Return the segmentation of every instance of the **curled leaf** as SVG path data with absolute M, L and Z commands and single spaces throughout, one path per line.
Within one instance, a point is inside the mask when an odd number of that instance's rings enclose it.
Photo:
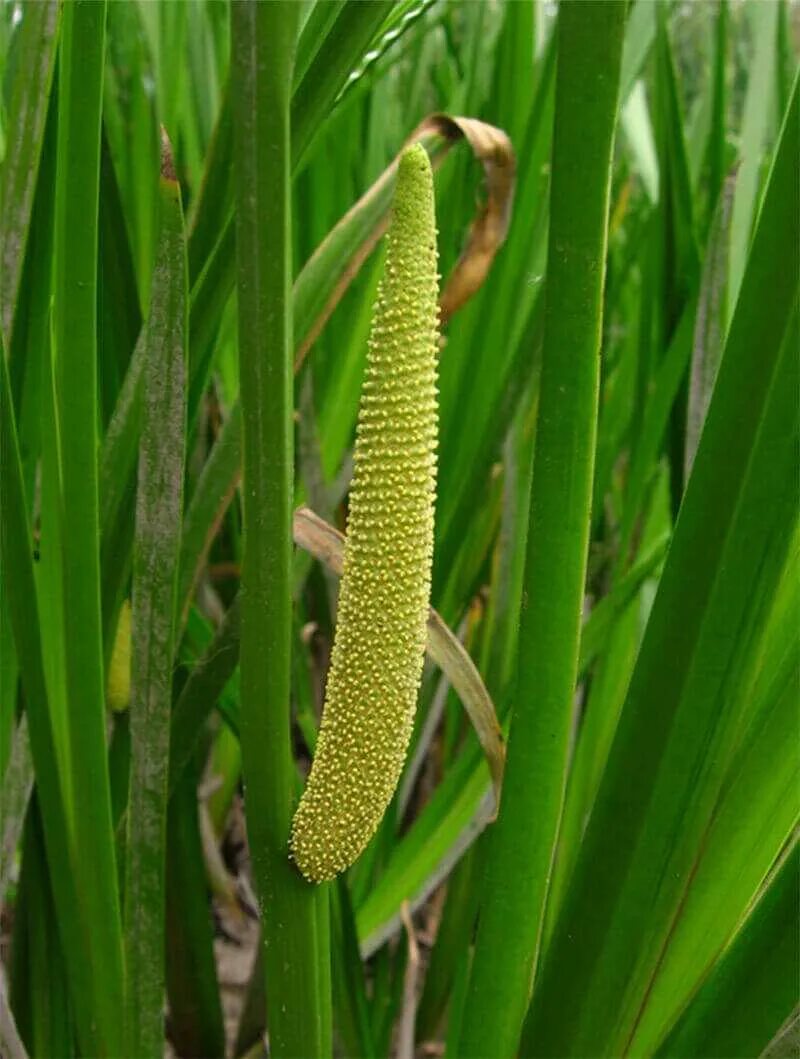
M 510 139 L 503 130 L 476 119 L 433 113 L 425 118 L 409 136 L 405 146 L 418 142 L 426 148 L 435 172 L 458 142 L 466 141 L 483 167 L 487 194 L 486 203 L 471 225 L 466 245 L 440 295 L 440 325 L 444 326 L 450 318 L 481 287 L 497 251 L 505 239 L 510 221 L 515 183 L 516 159 Z M 333 228 L 305 265 L 295 286 L 295 321 L 298 328 L 295 368 L 300 366 L 350 284 L 387 229 L 389 221 L 388 208 L 395 183 L 401 151 L 383 173 Z

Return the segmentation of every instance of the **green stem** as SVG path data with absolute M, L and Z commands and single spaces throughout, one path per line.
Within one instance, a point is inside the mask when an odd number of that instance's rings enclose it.
M 504 1057 L 515 1054 L 535 968 L 564 793 L 577 668 L 589 529 L 597 414 L 599 358 L 611 164 L 626 3 L 608 0 L 602 3 L 563 2 L 560 7 L 544 345 L 520 637 L 516 700 L 500 814 L 490 843 L 480 922 L 458 1056 Z
M 330 1053 L 330 996 L 323 989 L 326 976 L 318 930 L 324 920 L 317 905 L 328 893 L 305 882 L 287 858 L 296 774 L 290 739 L 292 495 L 293 490 L 290 181 L 290 101 L 299 9 L 293 2 L 237 3 L 232 6 L 232 88 L 236 179 L 240 380 L 244 435 L 243 472 L 244 552 L 242 576 L 241 729 L 249 843 L 261 902 L 271 1055 L 314 1058 Z

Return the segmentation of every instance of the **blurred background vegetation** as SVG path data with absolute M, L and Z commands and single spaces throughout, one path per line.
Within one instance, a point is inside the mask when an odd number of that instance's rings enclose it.
M 85 59 L 69 58 L 76 81 L 66 79 L 59 4 L 0 4 L 1 316 L 9 385 L 4 392 L 3 475 L 18 443 L 23 492 L 4 492 L 0 660 L 0 867 L 5 1034 L 12 1014 L 29 1055 L 113 1054 L 120 965 L 105 958 L 118 949 L 132 729 L 124 696 L 101 720 L 110 733 L 108 757 L 85 733 L 99 722 L 64 676 L 92 631 L 64 600 L 64 573 L 84 546 L 98 562 L 97 593 L 87 589 L 103 683 L 131 587 L 139 420 L 126 403 L 142 321 L 147 321 L 164 211 L 159 126 L 170 136 L 186 222 L 188 315 L 187 423 L 166 851 L 167 1038 L 177 1055 L 260 1054 L 267 1014 L 242 800 L 236 594 L 241 570 L 240 444 L 229 6 L 226 0 L 109 3 L 101 53 L 102 93 L 93 112 L 76 99 Z M 759 495 L 729 490 L 730 508 L 762 549 L 725 552 L 727 536 L 710 543 L 717 592 L 734 580 L 752 607 L 733 630 L 722 626 L 686 566 L 674 622 L 697 622 L 697 654 L 671 659 L 669 642 L 638 700 L 625 703 L 740 296 L 753 334 L 763 334 L 773 386 L 795 385 L 785 352 L 797 338 L 796 211 L 756 261 L 753 236 L 783 127 L 796 126 L 800 4 L 786 0 L 634 0 L 626 20 L 612 180 L 588 570 L 566 797 L 545 919 L 543 952 L 553 945 L 548 984 L 557 982 L 559 915 L 582 907 L 591 922 L 591 875 L 579 852 L 599 792 L 646 768 L 675 777 L 682 838 L 673 837 L 651 789 L 642 795 L 639 858 L 685 880 L 667 895 L 640 883 L 619 960 L 621 993 L 608 998 L 599 975 L 564 993 L 563 1021 L 576 1005 L 622 1004 L 619 1025 L 580 1023 L 602 1055 L 791 1055 L 796 985 L 797 662 L 798 646 L 796 414 L 775 409 L 744 369 L 739 385 L 756 400 L 752 454 L 770 429 L 786 437 L 764 464 L 782 471 Z M 441 350 L 439 475 L 432 603 L 473 657 L 506 734 L 512 710 L 544 328 L 558 5 L 537 0 L 399 0 L 395 3 L 304 2 L 293 92 L 292 222 L 295 340 L 307 341 L 295 375 L 295 500 L 344 531 L 356 416 L 381 247 L 359 256 L 388 201 L 359 207 L 343 241 L 325 239 L 383 173 L 416 127 L 434 112 L 480 119 L 508 134 L 517 163 L 508 233 L 480 289 L 445 325 Z M 364 857 L 324 895 L 330 907 L 334 1047 L 338 1055 L 457 1055 L 472 948 L 494 806 L 488 767 L 463 707 L 440 670 L 426 666 L 412 750 L 396 799 Z M 77 535 L 61 500 L 72 443 L 68 412 L 82 381 L 60 374 L 58 302 L 80 258 L 64 235 L 71 188 L 88 188 L 99 179 L 96 215 L 96 347 L 99 516 L 91 542 Z M 299 783 L 312 754 L 335 618 L 336 578 L 301 549 L 293 559 L 292 728 Z M 443 159 L 435 177 L 441 275 L 450 275 L 487 197 L 483 168 L 467 145 L 428 134 Z M 94 128 L 100 167 L 67 173 L 63 129 Z M 653 693 L 653 751 L 617 738 L 620 719 L 648 702 Z M 750 296 L 777 270 L 789 276 L 773 307 Z M 567 1055 L 570 1047 L 533 1008 L 529 1027 Z M 775 198 L 796 194 L 796 158 L 774 178 Z M 670 719 L 690 715 L 695 701 L 706 704 L 674 746 Z M 698 672 L 713 674 L 705 691 L 684 692 Z M 594 819 L 615 820 L 605 802 Z M 43 710 L 28 709 L 36 686 Z M 719 423 L 734 407 L 719 400 Z

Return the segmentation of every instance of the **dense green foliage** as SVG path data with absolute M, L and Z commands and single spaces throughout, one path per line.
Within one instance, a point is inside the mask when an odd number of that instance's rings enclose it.
M 800 669 L 800 378 L 800 7 L 792 0 L 396 0 L 304 0 L 255 4 L 222 0 L 7 0 L 0 18 L 0 1056 L 128 1056 L 264 1054 L 287 1057 L 396 1055 L 722 1057 L 796 1054 L 798 1017 L 798 673 Z M 289 857 L 290 827 L 315 750 L 336 619 L 341 539 L 298 507 L 345 531 L 358 411 L 398 155 L 411 134 L 427 148 L 434 172 L 443 322 L 438 361 L 439 441 L 428 652 L 406 764 L 372 841 L 341 877 L 310 884 Z M 397 625 L 365 612 L 355 652 Z M 398 641 L 369 650 L 364 672 L 403 651 Z M 400 495 L 386 540 L 404 558 Z M 496 806 L 503 732 L 509 744 L 504 791 Z M 238 997 L 227 965 L 236 957 L 247 989 Z M 409 459 L 386 433 L 387 462 Z

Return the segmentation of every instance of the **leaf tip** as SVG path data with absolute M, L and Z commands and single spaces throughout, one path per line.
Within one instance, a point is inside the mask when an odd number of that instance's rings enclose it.
M 177 177 L 174 162 L 174 158 L 172 146 L 168 135 L 164 126 L 162 124 L 160 128 L 161 142 L 161 153 L 160 172 L 162 179 L 177 184 Z

